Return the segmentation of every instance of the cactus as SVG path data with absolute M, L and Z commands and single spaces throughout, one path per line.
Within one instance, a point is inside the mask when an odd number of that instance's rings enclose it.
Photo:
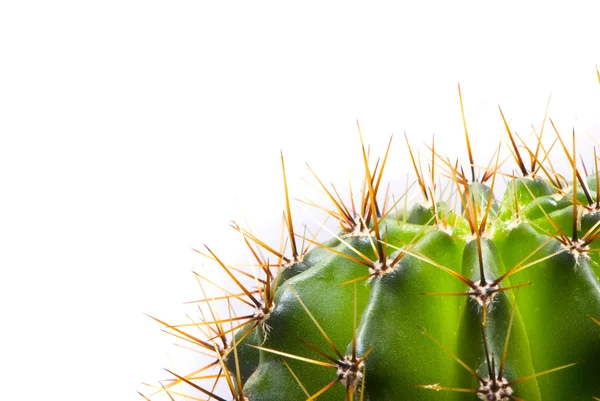
M 500 110 L 516 170 L 501 169 L 499 145 L 486 169 L 479 169 L 472 154 L 466 122 L 464 126 L 469 160 L 466 170 L 437 153 L 433 142 L 428 150 L 429 171 L 426 175 L 406 139 L 421 200 L 410 207 L 401 207 L 408 190 L 398 198 L 382 194 L 382 178 L 392 143 L 391 139 L 383 158 L 373 164 L 361 137 L 364 182 L 360 198 L 345 203 L 334 188 L 325 186 L 315 173 L 315 178 L 332 204 L 332 210 L 319 206 L 339 222 L 340 230 L 321 243 L 314 234 L 297 232 L 293 224 L 283 154 L 281 158 L 286 199 L 284 221 L 287 237 L 280 249 L 267 244 L 245 229 L 234 223 L 257 265 L 252 269 L 227 264 L 208 247 L 197 251 L 213 260 L 231 279 L 231 286 L 220 285 L 197 273 L 203 295 L 200 321 L 175 326 L 157 319 L 169 332 L 210 354 L 210 362 L 185 375 L 169 371 L 173 378 L 155 390 L 173 399 L 181 394 L 178 383 L 197 393 L 194 399 L 269 401 L 288 400 L 528 400 L 600 400 L 600 254 L 597 247 L 600 237 L 600 194 L 598 159 L 595 151 L 591 166 L 578 165 L 574 132 L 571 146 L 551 123 L 556 141 L 551 149 L 543 144 L 544 124 L 531 145 L 527 145 L 512 131 Z M 552 158 L 565 157 L 572 168 L 564 174 L 554 170 Z M 224 296 L 208 297 L 203 291 L 208 282 L 222 290 Z M 508 179 L 503 197 L 495 197 L 500 178 Z M 218 395 L 217 383 L 225 383 L 230 394 Z M 442 189 L 437 178 L 444 177 L 449 185 Z

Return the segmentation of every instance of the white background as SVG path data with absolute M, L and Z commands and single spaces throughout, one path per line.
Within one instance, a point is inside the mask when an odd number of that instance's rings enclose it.
M 190 250 L 207 243 L 229 262 L 239 261 L 242 243 L 227 224 L 243 210 L 254 230 L 269 239 L 278 238 L 283 198 L 279 160 L 280 148 L 286 157 L 292 195 L 299 198 L 312 189 L 299 178 L 313 182 L 303 163 L 307 161 L 326 180 L 345 188 L 349 172 L 360 179 L 359 145 L 355 122 L 358 118 L 367 141 L 379 155 L 392 133 L 396 135 L 387 179 L 404 181 L 408 168 L 402 135 L 404 131 L 418 148 L 434 134 L 441 153 L 466 158 L 456 85 L 461 82 L 470 130 L 479 161 L 483 165 L 504 131 L 497 107 L 500 103 L 514 130 L 526 134 L 541 122 L 549 94 L 552 98 L 549 114 L 566 137 L 573 126 L 578 132 L 580 150 L 591 150 L 590 136 L 600 138 L 600 92 L 595 67 L 600 61 L 600 37 L 594 3 L 561 2 L 561 6 L 520 2 L 420 2 L 419 7 L 396 3 L 272 2 L 135 1 L 11 1 L 0 2 L 0 399 L 137 400 L 136 390 L 148 391 L 139 383 L 167 377 L 161 367 L 187 369 L 191 355 L 174 350 L 171 339 L 144 312 L 177 322 L 184 320 L 181 303 L 199 296 L 190 271 L 215 269 Z M 296 225 L 311 219 L 299 211 Z

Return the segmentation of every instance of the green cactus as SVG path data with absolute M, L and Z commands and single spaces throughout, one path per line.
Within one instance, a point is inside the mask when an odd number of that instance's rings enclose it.
M 341 232 L 331 234 L 329 242 L 317 242 L 314 235 L 294 231 L 284 165 L 286 247 L 277 250 L 235 224 L 256 262 L 258 276 L 250 269 L 227 265 L 207 247 L 203 254 L 214 260 L 233 280 L 223 297 L 203 299 L 211 314 L 186 327 L 170 325 L 157 319 L 167 330 L 213 355 L 210 363 L 185 376 L 173 373 L 174 378 L 158 390 L 173 399 L 182 393 L 174 386 L 180 383 L 197 392 L 196 399 L 270 401 L 287 400 L 509 400 L 600 400 L 600 273 L 600 193 L 598 159 L 595 152 L 591 170 L 577 166 L 574 134 L 571 150 L 552 124 L 562 154 L 572 166 L 566 178 L 553 169 L 550 149 L 543 145 L 540 132 L 533 147 L 525 145 L 511 130 L 502 114 L 517 172 L 500 172 L 500 146 L 486 169 L 477 175 L 465 123 L 470 175 L 430 147 L 430 174 L 426 177 L 407 142 L 423 201 L 402 209 L 402 198 L 382 197 L 381 183 L 390 147 L 373 168 L 364 145 L 362 150 L 365 173 L 363 190 L 359 202 L 344 203 L 336 191 L 317 181 L 334 206 L 328 213 L 339 221 Z M 495 197 L 495 190 L 501 174 L 509 179 L 503 197 Z M 448 195 L 437 186 L 438 176 L 446 177 L 451 188 Z M 231 394 L 217 396 L 216 382 L 225 382 Z M 245 303 L 247 312 L 233 312 Z M 199 283 L 209 280 L 198 273 Z

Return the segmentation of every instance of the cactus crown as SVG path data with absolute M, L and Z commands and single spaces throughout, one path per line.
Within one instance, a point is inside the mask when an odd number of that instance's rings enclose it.
M 229 277 L 231 284 L 217 283 L 195 272 L 203 297 L 198 303 L 199 319 L 176 326 L 156 319 L 167 331 L 208 355 L 208 363 L 183 376 L 169 370 L 173 378 L 155 388 L 155 396 L 184 397 L 180 385 L 192 392 L 189 399 L 269 401 L 286 400 L 483 400 L 600 400 L 600 373 L 600 191 L 598 160 L 595 148 L 590 170 L 583 161 L 578 165 L 574 131 L 570 150 L 552 121 L 548 119 L 555 138 L 549 147 L 542 140 L 545 124 L 533 132 L 534 144 L 530 145 L 511 129 L 501 109 L 501 116 L 515 170 L 503 172 L 500 145 L 485 168 L 479 168 L 472 152 L 459 86 L 459 95 L 469 162 L 465 168 L 438 153 L 433 140 L 427 151 L 429 168 L 426 174 L 405 136 L 406 145 L 417 179 L 399 198 L 382 191 L 382 179 L 392 144 L 391 138 L 384 155 L 373 166 L 359 130 L 365 174 L 360 196 L 345 202 L 334 186 L 327 187 L 312 169 L 308 168 L 333 206 L 329 208 L 306 201 L 338 221 L 340 230 L 327 241 L 317 241 L 318 233 L 296 232 L 293 222 L 283 153 L 281 157 L 285 203 L 282 232 L 287 236 L 278 249 L 257 238 L 250 230 L 233 223 L 256 263 L 251 268 L 227 264 L 209 248 L 197 252 L 214 261 Z M 555 157 L 566 157 L 571 169 L 565 174 L 554 169 Z M 409 191 L 414 184 L 424 201 L 408 206 Z M 494 196 L 501 176 L 508 180 L 502 198 Z M 207 297 L 204 286 L 212 285 L 225 295 Z M 216 385 L 224 383 L 225 396 Z

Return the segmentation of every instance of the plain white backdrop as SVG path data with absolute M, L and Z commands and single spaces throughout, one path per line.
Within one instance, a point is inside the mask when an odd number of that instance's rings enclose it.
M 418 148 L 434 134 L 439 152 L 466 159 L 456 82 L 461 84 L 473 145 L 483 165 L 503 134 L 498 105 L 502 107 L 514 130 L 525 134 L 541 123 L 548 98 L 552 93 L 549 114 L 566 135 L 575 126 L 581 150 L 591 151 L 592 139 L 600 140 L 600 88 L 595 68 L 600 62 L 600 35 L 594 3 L 481 2 L 342 2 L 66 1 L 21 1 L 0 2 L 0 399 L 137 400 L 142 381 L 153 382 L 168 376 L 161 369 L 193 366 L 193 354 L 177 351 L 167 335 L 143 313 L 178 322 L 184 320 L 181 303 L 199 296 L 191 271 L 213 268 L 191 250 L 207 243 L 228 262 L 240 261 L 243 243 L 228 225 L 244 213 L 255 231 L 270 240 L 278 238 L 283 199 L 278 151 L 285 152 L 292 195 L 299 198 L 312 189 L 299 178 L 311 179 L 305 160 L 326 180 L 346 185 L 348 174 L 361 178 L 356 119 L 376 155 L 384 151 L 389 135 L 396 135 L 387 180 L 404 182 L 408 168 L 402 135 L 405 131 Z M 297 211 L 297 225 L 311 217 Z

